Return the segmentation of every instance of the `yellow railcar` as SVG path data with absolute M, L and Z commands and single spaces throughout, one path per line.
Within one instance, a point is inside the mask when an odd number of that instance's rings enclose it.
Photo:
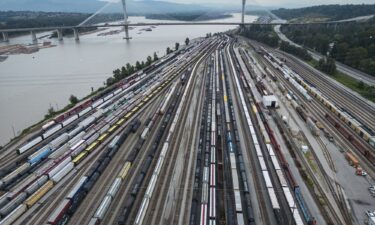
M 74 158 L 72 162 L 76 165 L 77 165 L 88 155 L 88 151 L 84 151 L 82 152 Z
M 32 195 L 25 201 L 26 206 L 29 208 L 30 208 L 44 196 L 48 191 L 52 189 L 54 185 L 53 182 L 54 181 L 48 181 L 43 185 Z
M 120 119 L 116 124 L 116 125 L 120 125 L 125 122 L 125 119 Z
M 103 133 L 98 139 L 98 141 L 102 142 L 106 139 L 109 134 L 106 132 L 107 133 Z
M 130 111 L 134 113 L 138 111 L 139 107 L 137 106 L 136 106 Z
M 252 108 L 254 113 L 257 113 L 257 109 L 255 105 L 253 104 L 252 103 Z
M 118 126 L 119 125 L 114 124 L 116 125 L 111 126 L 108 130 L 109 133 L 110 131 L 110 133 L 114 131 Z
M 127 120 L 131 117 L 133 113 L 131 112 L 127 113 L 125 116 L 126 121 Z
M 131 167 L 131 162 L 126 162 L 122 168 L 119 174 L 119 177 L 123 179 L 121 180 L 125 180 L 125 178 L 127 175 Z
M 92 143 L 84 150 L 90 153 L 99 143 L 99 141 L 96 141 Z

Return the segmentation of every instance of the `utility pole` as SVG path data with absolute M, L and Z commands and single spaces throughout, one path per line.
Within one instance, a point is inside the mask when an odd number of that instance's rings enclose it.
M 127 13 L 126 4 L 126 0 L 122 0 L 123 9 L 124 17 L 124 21 L 125 35 L 124 39 L 128 40 L 132 38 L 130 37 L 129 36 L 128 17 Z

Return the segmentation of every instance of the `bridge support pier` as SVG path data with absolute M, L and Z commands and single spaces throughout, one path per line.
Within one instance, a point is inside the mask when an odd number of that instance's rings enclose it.
M 124 26 L 125 31 L 125 35 L 124 39 L 129 40 L 132 38 L 129 36 L 129 26 L 127 25 Z
M 32 41 L 34 44 L 37 43 L 37 39 L 35 31 L 30 31 Z
M 61 29 L 57 29 L 57 32 L 58 40 L 61 41 L 63 40 L 63 34 Z
M 6 32 L 2 32 L 3 40 L 4 42 L 8 42 L 9 40 L 8 33 Z
M 79 33 L 77 28 L 75 28 L 73 29 L 74 35 L 74 37 L 77 42 L 79 39 Z

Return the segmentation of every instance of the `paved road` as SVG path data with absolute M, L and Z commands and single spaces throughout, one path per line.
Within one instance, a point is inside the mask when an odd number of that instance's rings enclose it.
M 375 77 L 355 69 L 336 61 L 336 65 L 338 70 L 341 72 L 346 74 L 353 78 L 363 82 L 369 85 L 375 85 Z M 292 45 L 303 48 L 301 45 L 295 43 L 288 38 L 282 33 L 280 29 L 281 25 L 276 25 L 274 28 L 275 32 L 277 33 L 281 40 L 288 42 Z M 323 57 L 321 54 L 308 50 L 308 51 L 315 60 L 319 60 Z

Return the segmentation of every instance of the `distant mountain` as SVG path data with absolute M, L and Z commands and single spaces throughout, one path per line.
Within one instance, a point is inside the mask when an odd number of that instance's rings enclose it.
M 57 12 L 78 12 L 91 13 L 95 12 L 108 3 L 96 0 L 0 0 L 0 10 L 5 11 L 34 11 Z M 127 0 L 128 12 L 130 14 L 139 14 L 143 15 L 153 13 L 151 14 L 174 12 L 183 12 L 207 10 L 211 10 L 211 8 L 204 6 L 193 4 L 181 4 L 168 2 L 147 0 L 145 1 L 133 1 Z M 121 3 L 112 3 L 102 12 L 121 12 Z

